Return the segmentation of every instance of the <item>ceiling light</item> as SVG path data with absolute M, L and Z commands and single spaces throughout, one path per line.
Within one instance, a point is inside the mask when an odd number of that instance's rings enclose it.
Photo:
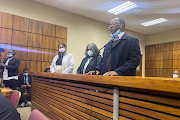
M 141 25 L 148 26 L 154 25 L 157 24 L 168 21 L 168 20 L 164 18 L 160 18 L 158 19 L 152 20 L 147 22 L 141 23 Z
M 124 12 L 134 8 L 138 6 L 137 5 L 129 1 L 125 3 L 118 6 L 114 8 L 109 10 L 108 12 L 112 13 L 113 14 L 117 15 Z

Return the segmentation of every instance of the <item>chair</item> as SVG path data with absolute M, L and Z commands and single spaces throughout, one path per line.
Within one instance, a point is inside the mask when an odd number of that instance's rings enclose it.
M 20 92 L 16 90 L 14 90 L 11 96 L 10 100 L 13 105 L 17 108 L 21 95 L 21 92 Z
M 46 116 L 39 111 L 39 110 L 36 109 L 32 111 L 28 119 L 29 120 L 49 120 Z

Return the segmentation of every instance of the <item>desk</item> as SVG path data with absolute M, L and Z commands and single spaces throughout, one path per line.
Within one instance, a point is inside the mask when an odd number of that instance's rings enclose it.
M 12 94 L 13 90 L 7 87 L 5 88 L 0 88 L 1 92 L 6 98 L 10 100 L 10 98 Z
M 38 109 L 48 117 L 54 120 L 58 119 L 58 120 L 62 119 L 85 120 L 89 119 L 94 120 L 119 120 L 130 120 L 134 119 L 139 120 L 152 120 L 156 119 L 167 120 L 180 120 L 180 78 L 171 78 L 149 77 L 123 76 L 117 76 L 111 77 L 103 76 L 70 74 L 42 73 L 29 73 L 33 75 L 32 86 L 32 98 L 31 96 L 32 109 Z

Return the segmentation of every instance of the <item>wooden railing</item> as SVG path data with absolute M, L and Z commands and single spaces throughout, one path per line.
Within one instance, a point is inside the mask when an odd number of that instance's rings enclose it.
M 109 119 L 118 120 L 129 120 L 133 119 L 142 120 L 152 120 L 156 119 L 173 120 L 180 120 L 180 79 L 166 78 L 150 78 L 122 76 L 114 77 L 80 75 L 72 74 L 62 74 L 40 73 L 31 73 L 34 77 L 33 76 L 32 89 L 32 109 L 38 109 L 43 113 L 49 118 L 53 120 L 69 119 L 78 120 L 84 120 L 88 119 L 97 120 L 111 120 Z

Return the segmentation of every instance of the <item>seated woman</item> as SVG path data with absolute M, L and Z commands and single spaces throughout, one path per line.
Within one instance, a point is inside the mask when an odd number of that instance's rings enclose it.
M 69 73 L 73 73 L 74 65 L 74 59 L 73 55 L 67 52 L 66 49 L 66 45 L 63 43 L 61 43 L 58 45 L 59 51 L 58 55 L 57 55 L 54 57 L 50 66 L 50 72 L 53 73 L 63 73 L 67 74 Z
M 86 57 L 83 59 L 80 65 L 77 70 L 77 74 L 85 74 L 89 72 L 90 71 L 94 70 L 97 65 L 99 65 L 100 62 L 102 58 L 99 54 L 99 50 L 95 44 L 93 43 L 91 43 L 87 45 L 85 53 Z M 97 57 L 97 64 L 95 63 L 96 61 L 96 55 Z

